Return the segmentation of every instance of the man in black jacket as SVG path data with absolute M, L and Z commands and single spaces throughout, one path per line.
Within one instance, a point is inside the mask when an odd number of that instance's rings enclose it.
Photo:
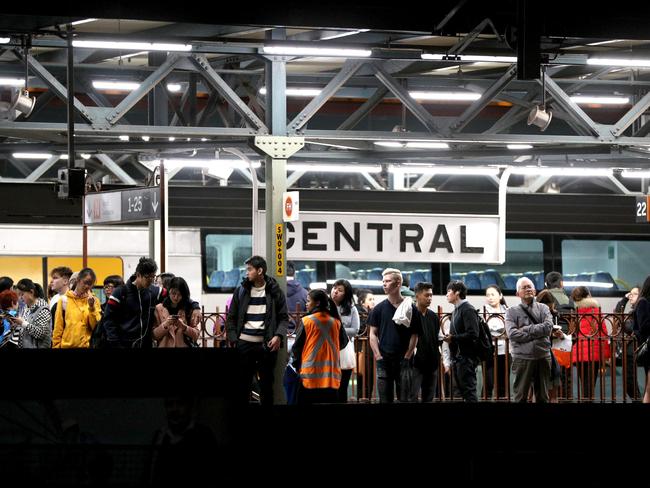
M 247 276 L 234 292 L 226 323 L 228 346 L 237 348 L 240 354 L 240 401 L 247 403 L 249 398 L 254 374 L 259 374 L 261 393 L 261 404 L 266 405 L 273 405 L 273 393 L 274 371 L 279 349 L 287 333 L 289 320 L 285 295 L 276 280 L 266 275 L 267 267 L 266 261 L 261 256 L 253 256 L 246 261 Z
M 417 310 L 420 314 L 421 328 L 418 335 L 417 349 L 414 358 L 414 366 L 417 373 L 414 381 L 415 385 L 413 401 L 417 400 L 417 391 L 421 389 L 421 399 L 423 403 L 432 401 L 437 391 L 438 369 L 440 360 L 439 341 L 440 326 L 438 315 L 429 308 L 433 297 L 433 284 L 425 282 L 420 282 L 415 287 L 416 304 Z
M 455 379 L 455 388 L 465 402 L 477 402 L 476 368 L 478 364 L 476 352 L 476 343 L 478 339 L 479 328 L 477 312 L 466 299 L 467 287 L 462 281 L 453 281 L 448 284 L 446 298 L 449 303 L 453 304 L 455 308 L 452 314 L 450 329 L 450 333 L 445 336 L 444 341 L 448 343 L 450 348 Z
M 130 278 L 125 285 L 115 288 L 109 298 L 105 311 L 103 325 L 107 341 L 107 346 L 113 348 L 152 348 L 152 327 L 155 314 L 154 310 L 156 305 L 166 297 L 166 289 L 151 286 L 156 276 L 157 264 L 151 258 L 141 257 L 137 266 L 135 275 Z

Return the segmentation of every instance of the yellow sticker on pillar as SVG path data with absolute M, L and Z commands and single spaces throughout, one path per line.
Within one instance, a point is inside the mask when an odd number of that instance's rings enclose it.
M 283 224 L 276 224 L 275 229 L 275 275 L 281 277 L 285 275 L 285 250 L 283 230 Z

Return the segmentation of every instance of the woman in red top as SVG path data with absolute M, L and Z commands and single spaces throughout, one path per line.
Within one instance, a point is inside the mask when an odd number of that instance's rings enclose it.
M 577 312 L 580 318 L 579 329 L 577 333 L 577 341 L 574 345 L 572 351 L 573 361 L 576 365 L 583 399 L 592 399 L 595 393 L 594 389 L 600 370 L 604 365 L 605 361 L 610 358 L 610 346 L 607 331 L 600 316 L 600 304 L 592 298 L 589 289 L 584 286 L 578 286 L 573 290 L 571 297 L 575 304 Z

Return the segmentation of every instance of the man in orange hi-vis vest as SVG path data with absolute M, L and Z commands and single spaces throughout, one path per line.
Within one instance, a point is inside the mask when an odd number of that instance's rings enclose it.
M 341 379 L 341 371 L 339 361 L 340 350 L 346 346 L 348 341 L 347 334 L 342 326 L 336 306 L 329 296 L 322 290 L 312 290 L 308 295 L 306 304 L 309 315 L 303 317 L 302 322 L 298 325 L 296 337 L 292 350 L 293 364 L 299 375 L 301 384 L 298 394 L 298 404 L 333 403 L 337 401 L 337 393 Z

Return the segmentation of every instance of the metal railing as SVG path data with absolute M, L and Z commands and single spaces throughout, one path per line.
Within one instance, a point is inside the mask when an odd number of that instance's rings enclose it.
M 625 323 L 631 320 L 630 314 L 600 313 L 562 315 L 565 322 L 565 333 L 571 337 L 572 343 L 568 367 L 559 366 L 561 384 L 555 398 L 561 402 L 612 402 L 641 401 L 645 380 L 643 369 L 637 366 L 634 355 L 637 344 L 635 336 L 626 330 Z M 498 320 L 503 322 L 504 333 L 493 337 L 495 353 L 490 364 L 482 362 L 477 369 L 478 393 L 480 401 L 512 402 L 512 387 L 511 358 L 509 354 L 498 355 L 498 343 L 503 340 L 505 351 L 509 351 L 509 340 L 505 332 L 505 314 L 489 314 L 484 311 L 483 316 L 486 321 Z M 357 355 L 357 365 L 352 375 L 350 401 L 377 402 L 375 361 L 369 344 L 368 329 L 364 333 L 355 337 L 355 347 Z M 203 312 L 199 345 L 203 347 L 226 347 L 225 326 L 226 313 L 218 310 L 212 313 Z M 452 367 L 445 374 L 442 356 L 438 370 L 437 392 L 434 401 L 457 401 L 461 399 L 454 387 L 455 380 Z M 445 313 L 438 309 L 438 315 L 442 329 L 448 331 L 452 313 Z M 305 313 L 297 311 L 289 314 L 293 322 L 298 324 Z M 490 392 L 487 387 L 491 382 L 492 387 Z M 362 315 L 362 322 L 367 318 Z

